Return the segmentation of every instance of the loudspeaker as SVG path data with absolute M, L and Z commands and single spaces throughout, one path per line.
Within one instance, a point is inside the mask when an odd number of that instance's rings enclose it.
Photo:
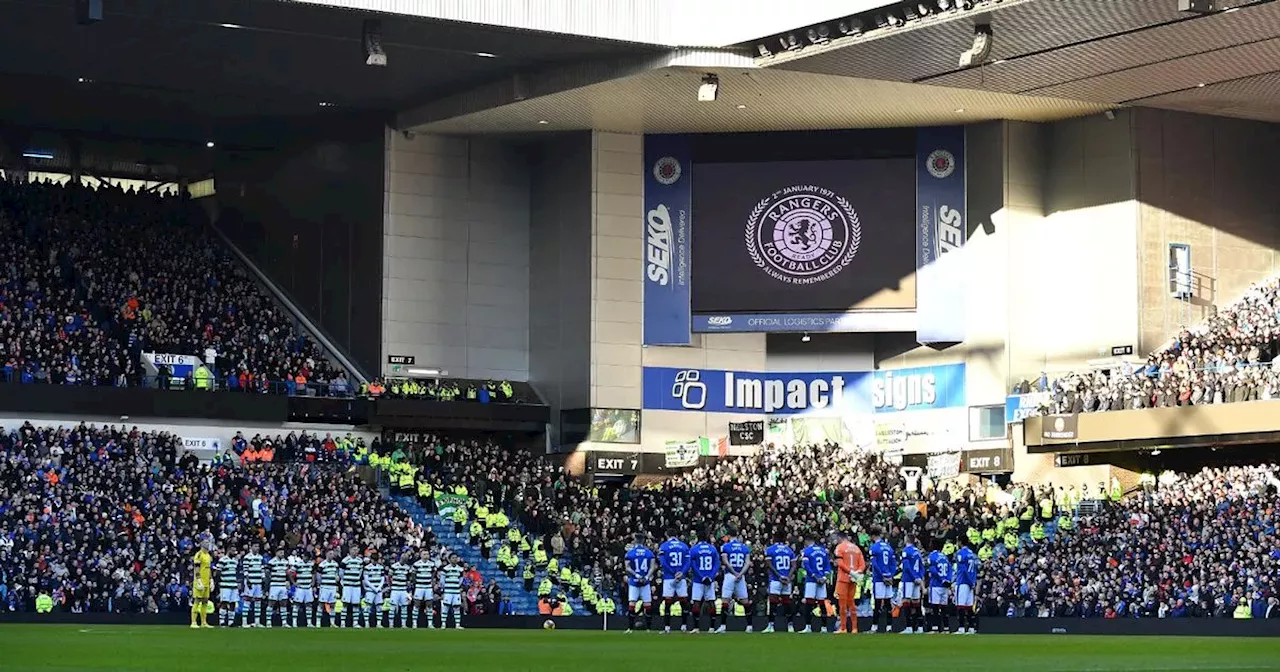
M 1200 13 L 1208 13 L 1216 11 L 1216 0 L 1179 0 L 1179 11 L 1183 12 Z
M 76 16 L 77 23 L 84 25 L 89 25 L 103 20 L 103 0 L 75 0 Z

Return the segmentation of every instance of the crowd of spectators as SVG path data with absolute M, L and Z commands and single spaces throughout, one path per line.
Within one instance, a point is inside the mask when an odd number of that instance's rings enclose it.
M 1055 377 L 1042 373 L 1035 382 L 1022 381 L 1012 389 L 1015 394 L 1046 393 L 1040 411 L 1052 413 L 1070 413 L 1227 403 L 1280 398 L 1280 281 L 1279 277 L 1252 285 L 1241 299 L 1195 327 L 1181 330 L 1171 341 L 1148 357 L 1145 365 L 1122 363 L 1113 369 L 1071 373 Z
M 986 576 L 985 607 L 992 615 L 1125 618 L 1130 617 L 1280 617 L 1280 539 L 1276 530 L 1280 466 L 1267 464 L 1206 469 L 1190 475 L 1174 476 L 1158 488 L 1146 488 L 1095 515 L 1083 518 L 1079 534 L 1065 535 L 990 565 Z
M 423 476 L 439 485 L 462 484 L 476 497 L 508 503 L 512 516 L 605 591 L 617 585 L 626 545 L 636 532 L 647 533 L 656 545 L 670 528 L 721 540 L 732 528 L 758 551 L 775 541 L 845 530 L 866 547 L 870 530 L 879 528 L 898 549 L 905 534 L 913 534 L 927 550 L 969 542 L 984 560 L 981 609 L 989 615 L 1111 617 L 1237 616 L 1242 599 L 1252 617 L 1280 616 L 1280 609 L 1267 610 L 1279 596 L 1280 541 L 1275 528 L 1280 473 L 1275 465 L 1206 470 L 1121 498 L 1105 484 L 1099 484 L 1096 497 L 1107 502 L 1098 515 L 1075 516 L 1075 504 L 1089 492 L 1053 486 L 953 484 L 909 483 L 895 466 L 876 454 L 853 451 L 832 444 L 764 448 L 755 456 L 719 461 L 645 488 L 589 486 L 541 456 L 476 440 L 430 439 L 409 453 L 423 468 Z
M 286 382 L 325 390 L 330 383 L 350 393 L 344 372 L 258 287 L 248 273 L 202 225 L 198 209 L 185 199 L 103 185 L 96 189 L 50 183 L 19 183 L 0 180 L 0 250 L 7 258 L 0 280 L 0 340 L 6 373 L 23 381 L 103 385 L 142 384 L 138 354 L 144 351 L 197 356 L 212 366 L 220 385 L 255 391 L 286 392 Z
M 880 528 L 895 547 L 910 533 L 927 549 L 968 543 L 984 558 L 979 599 L 986 615 L 1093 617 L 1280 617 L 1280 539 L 1275 528 L 1280 501 L 1280 466 L 1273 464 L 1207 469 L 1189 475 L 1163 475 L 1160 484 L 1113 496 L 1094 513 L 1075 515 L 1076 494 L 1061 488 L 951 482 L 909 478 L 882 456 L 832 445 L 768 446 L 753 456 L 721 460 L 645 487 L 600 487 L 574 477 L 549 458 L 480 438 L 463 440 L 430 437 L 396 449 L 441 489 L 464 486 L 472 498 L 504 507 L 554 558 L 571 565 L 601 594 L 618 589 L 625 544 L 639 531 L 658 541 L 668 528 L 718 540 L 734 530 L 759 552 L 770 542 L 843 530 L 866 547 L 869 531 Z M 350 469 L 365 448 L 347 449 L 347 438 L 296 433 L 276 438 L 237 436 L 227 456 L 202 465 L 173 435 L 106 426 L 36 427 L 27 424 L 0 435 L 0 601 L 1 609 L 30 609 L 37 593 L 51 594 L 66 610 L 134 612 L 185 610 L 189 596 L 189 559 L 198 540 L 209 537 L 218 548 L 244 548 L 250 542 L 313 555 L 357 544 L 388 556 L 434 543 L 429 529 L 416 524 Z M 468 593 L 473 613 L 502 611 L 504 600 L 494 582 L 472 575 Z M 260 464 L 243 455 L 279 445 L 278 460 Z
M 356 544 L 388 554 L 432 543 L 431 531 L 416 524 L 357 477 L 348 465 L 301 462 L 243 463 L 236 459 L 203 464 L 182 450 L 179 437 L 116 426 L 35 427 L 29 424 L 0 434 L 0 554 L 0 610 L 31 610 L 36 594 L 49 594 L 67 611 L 157 612 L 188 609 L 192 556 L 199 539 L 208 538 L 220 549 L 245 549 L 250 541 L 266 547 L 317 553 Z

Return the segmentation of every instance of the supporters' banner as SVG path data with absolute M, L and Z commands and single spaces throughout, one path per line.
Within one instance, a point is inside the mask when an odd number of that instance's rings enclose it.
M 916 177 L 916 284 L 917 340 L 922 343 L 956 343 L 965 340 L 966 267 L 963 262 L 963 250 L 966 240 L 965 130 L 963 126 L 917 128 Z
M 1065 414 L 1063 415 L 1049 415 L 1044 418 L 1042 426 L 1042 439 L 1073 440 L 1077 438 L 1078 426 L 1078 414 Z
M 690 275 L 691 265 L 692 163 L 689 137 L 676 135 L 646 135 L 645 139 L 644 226 L 643 345 L 689 345 L 691 341 L 691 298 Z
M 700 450 L 700 440 L 692 441 L 667 441 L 665 445 L 665 468 L 685 468 L 697 466 Z
M 952 451 L 961 449 L 967 442 L 968 414 L 966 408 L 947 408 L 942 409 L 880 414 L 876 416 L 874 426 L 875 446 L 883 450 L 898 450 L 910 453 Z
M 758 445 L 764 443 L 764 420 L 758 421 L 734 422 L 729 423 L 729 445 L 742 446 Z
M 441 492 L 435 492 L 434 499 L 437 510 L 441 517 L 448 518 L 459 508 L 466 508 L 470 500 L 468 496 Z
M 961 452 L 955 452 L 934 454 L 928 456 L 926 469 L 928 474 L 931 479 L 935 479 L 952 478 L 959 475 L 961 468 Z
M 1012 472 L 1014 467 L 1013 450 L 1008 448 L 996 448 L 994 449 L 981 449 L 967 450 L 963 452 L 962 470 L 967 473 L 983 474 L 992 473 L 1005 473 Z
M 1051 401 L 1051 394 L 1047 392 L 1035 392 L 1026 394 L 1009 395 L 1006 400 L 1006 424 L 1011 424 L 1022 421 L 1028 417 L 1041 415 L 1041 407 L 1047 406 Z

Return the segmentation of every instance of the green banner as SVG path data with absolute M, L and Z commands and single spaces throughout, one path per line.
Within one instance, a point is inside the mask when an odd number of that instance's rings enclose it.
M 437 510 L 440 516 L 447 518 L 451 516 L 458 507 L 466 508 L 469 502 L 469 497 L 464 495 L 459 495 L 450 493 L 436 492 L 434 498 Z

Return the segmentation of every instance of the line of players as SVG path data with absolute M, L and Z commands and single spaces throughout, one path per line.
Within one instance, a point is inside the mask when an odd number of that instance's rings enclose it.
M 710 632 L 725 633 L 731 605 L 741 605 L 747 617 L 746 632 L 753 632 L 754 611 L 746 578 L 751 569 L 752 549 L 730 530 L 729 539 L 718 548 L 704 539 L 689 547 L 671 530 L 656 554 L 646 546 L 645 536 L 639 533 L 626 551 L 625 564 L 630 622 L 628 632 L 638 628 L 652 613 L 652 584 L 659 567 L 662 573 L 662 597 L 665 608 L 663 633 L 671 632 L 672 606 L 681 606 L 681 631 L 700 632 L 702 613 L 710 615 Z M 960 547 L 953 562 L 939 549 L 923 557 L 909 534 L 899 557 L 878 529 L 874 529 L 871 550 L 873 621 L 871 632 L 879 632 L 882 618 L 885 632 L 892 632 L 895 605 L 907 623 L 903 634 L 951 632 L 950 615 L 955 613 L 959 634 L 976 634 L 977 622 L 974 601 L 978 583 L 979 558 L 966 544 Z M 775 621 L 783 621 L 788 632 L 793 632 L 796 612 L 803 613 L 804 633 L 813 632 L 811 619 L 816 610 L 821 621 L 817 632 L 827 632 L 828 584 L 835 578 L 829 550 L 811 535 L 806 538 L 798 560 L 792 547 L 783 541 L 769 545 L 764 554 L 768 578 L 769 622 L 763 633 L 775 632 Z M 860 585 L 864 579 L 861 553 L 845 534 L 836 534 L 839 581 Z M 835 632 L 857 632 L 856 613 L 851 605 L 839 605 Z M 804 570 L 803 587 L 797 592 L 795 584 L 799 567 Z M 838 589 L 836 594 L 849 601 L 853 592 Z M 921 609 L 922 594 L 927 595 L 928 610 Z M 852 562 L 846 549 L 851 548 L 859 560 Z M 721 577 L 723 581 L 717 602 L 716 583 Z
M 364 556 L 354 544 L 340 561 L 337 551 L 330 550 L 324 560 L 306 559 L 302 548 L 287 558 L 283 547 L 272 557 L 263 556 L 255 542 L 245 555 L 224 553 L 216 560 L 219 625 L 234 627 L 238 605 L 245 603 L 240 627 L 272 627 L 277 620 L 284 628 L 303 627 L 419 627 L 421 615 L 426 614 L 426 629 L 436 629 L 437 598 L 439 594 L 440 627 L 445 629 L 452 618 L 454 629 L 461 629 L 463 578 L 466 571 L 457 554 L 449 554 L 443 564 L 422 548 L 416 560 L 409 550 L 384 567 L 376 550 Z M 344 606 L 341 613 L 336 609 L 339 598 Z M 382 608 L 385 601 L 391 608 L 385 613 Z

